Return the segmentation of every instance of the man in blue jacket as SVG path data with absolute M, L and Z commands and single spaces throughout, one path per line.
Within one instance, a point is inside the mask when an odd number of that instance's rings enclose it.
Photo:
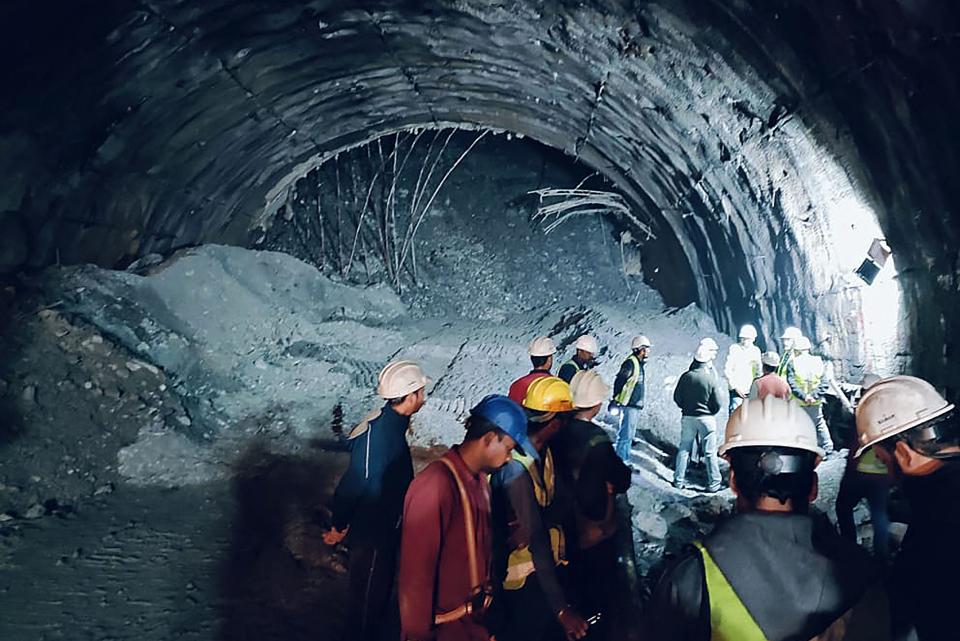
M 362 640 L 396 638 L 399 634 L 389 614 L 389 602 L 395 576 L 400 539 L 400 522 L 405 494 L 414 476 L 411 454 L 406 438 L 411 416 L 425 404 L 425 387 L 429 381 L 418 365 L 410 361 L 397 361 L 389 364 L 380 372 L 378 394 L 386 400 L 386 404 L 363 419 L 350 433 L 351 453 L 349 464 L 335 491 L 332 506 L 332 528 L 323 537 L 327 545 L 334 545 L 347 538 L 349 545 L 350 600 L 348 616 L 348 638 Z

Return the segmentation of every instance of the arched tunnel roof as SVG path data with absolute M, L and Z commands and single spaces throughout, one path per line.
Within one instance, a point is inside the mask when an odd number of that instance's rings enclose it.
M 787 1 L 519 2 L 257 2 L 152 0 L 141 2 L 70 3 L 48 18 L 35 4 L 15 3 L 4 9 L 13 52 L 0 119 L 5 187 L 0 194 L 0 210 L 17 211 L 30 244 L 29 264 L 88 261 L 111 265 L 136 255 L 204 242 L 245 243 L 250 226 L 298 178 L 329 154 L 399 128 L 453 126 L 510 130 L 564 151 L 601 172 L 626 193 L 658 238 L 644 249 L 695 284 L 695 296 L 724 326 L 761 315 L 777 326 L 798 321 L 815 328 L 812 313 L 830 309 L 821 297 L 835 286 L 838 244 L 848 242 L 848 190 L 874 211 L 897 256 L 918 370 L 953 386 L 960 378 L 947 364 L 957 320 L 957 138 L 952 109 L 957 101 L 957 12 L 950 3 L 880 1 L 867 6 Z M 671 283 L 657 283 L 668 301 Z

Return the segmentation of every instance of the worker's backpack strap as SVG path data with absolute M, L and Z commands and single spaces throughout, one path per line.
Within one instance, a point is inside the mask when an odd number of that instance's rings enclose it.
M 696 540 L 693 544 L 701 556 L 710 609 L 711 641 L 768 641 L 763 632 L 737 594 L 722 571 L 702 543 Z
M 442 457 L 438 460 L 447 467 L 456 483 L 460 496 L 464 519 L 466 534 L 466 545 L 472 591 L 482 586 L 478 565 L 475 532 L 475 526 L 469 500 L 466 489 L 453 463 L 447 457 Z

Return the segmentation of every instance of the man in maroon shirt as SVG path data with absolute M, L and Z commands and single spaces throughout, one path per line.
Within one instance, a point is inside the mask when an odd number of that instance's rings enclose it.
M 790 399 L 792 394 L 789 386 L 782 376 L 777 374 L 780 358 L 776 352 L 767 352 L 762 355 L 761 362 L 764 374 L 753 382 L 749 395 L 749 399 L 757 399 L 762 400 L 769 395 L 786 400 Z
M 514 447 L 535 456 L 536 452 L 526 437 L 527 419 L 522 408 L 504 395 L 489 395 L 471 410 L 464 441 L 422 471 L 409 486 L 404 505 L 398 589 L 403 641 L 489 641 L 490 635 L 482 620 L 491 593 L 490 576 L 492 553 L 489 474 L 509 461 Z
M 553 363 L 553 356 L 556 351 L 556 346 L 553 340 L 548 337 L 542 336 L 534 339 L 530 344 L 528 350 L 533 367 L 530 372 L 512 383 L 508 392 L 509 398 L 522 406 L 528 388 L 533 381 L 544 376 L 550 376 Z

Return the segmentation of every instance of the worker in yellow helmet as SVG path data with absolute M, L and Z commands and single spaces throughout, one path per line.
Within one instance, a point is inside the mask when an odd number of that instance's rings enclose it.
M 512 459 L 491 477 L 494 556 L 494 585 L 499 590 L 494 600 L 493 632 L 499 641 L 545 641 L 563 636 L 569 639 L 581 639 L 588 630 L 587 622 L 574 610 L 563 586 L 563 576 L 567 562 L 564 526 L 572 516 L 568 511 L 572 503 L 556 498 L 563 490 L 557 482 L 553 455 L 547 443 L 565 426 L 574 407 L 570 386 L 560 378 L 549 376 L 536 379 L 530 384 L 523 404 L 528 416 L 528 437 L 534 451 L 522 454 L 514 450 Z
M 840 537 L 826 521 L 807 514 L 810 503 L 817 497 L 818 479 L 815 470 L 823 455 L 811 420 L 795 401 L 785 401 L 771 395 L 762 400 L 746 400 L 728 420 L 724 444 L 719 451 L 731 464 L 730 486 L 736 497 L 737 514 L 719 525 L 708 537 L 695 543 L 661 580 L 648 607 L 647 635 L 641 637 L 653 641 L 780 641 L 821 638 L 885 640 L 884 634 L 869 634 L 859 626 L 885 628 L 862 614 L 874 608 L 883 615 L 883 591 L 876 588 L 878 574 L 865 551 Z

